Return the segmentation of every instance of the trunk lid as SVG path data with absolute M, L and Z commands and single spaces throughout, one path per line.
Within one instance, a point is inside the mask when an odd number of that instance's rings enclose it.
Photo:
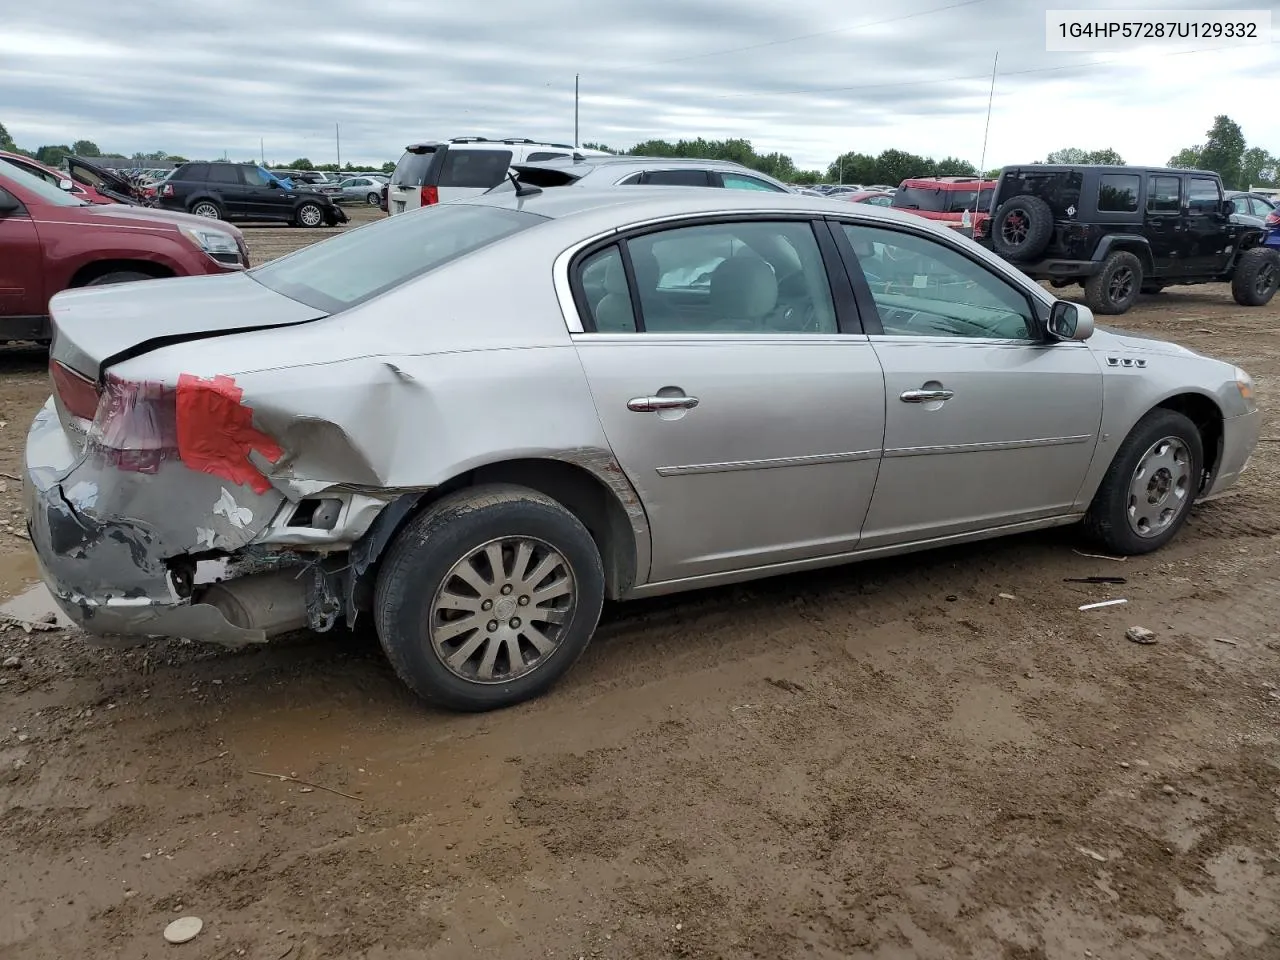
M 76 156 L 67 156 L 66 160 L 68 172 L 72 179 L 83 185 L 93 187 L 100 194 L 125 204 L 135 204 L 137 200 L 134 185 L 125 177 Z
M 260 329 L 304 323 L 327 317 L 328 313 L 276 293 L 243 273 L 143 281 L 69 290 L 58 293 L 49 303 L 55 337 L 49 358 L 94 381 L 100 380 L 105 369 L 115 363 L 174 343 Z

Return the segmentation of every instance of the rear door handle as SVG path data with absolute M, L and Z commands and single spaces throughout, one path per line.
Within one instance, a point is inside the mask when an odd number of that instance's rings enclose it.
M 628 409 L 634 412 L 654 412 L 662 410 L 691 409 L 699 405 L 699 398 L 690 396 L 682 396 L 678 397 L 640 397 L 629 400 L 627 404 Z
M 924 403 L 944 401 L 951 399 L 954 395 L 953 391 L 943 389 L 927 390 L 922 389 L 906 391 L 899 396 L 902 401 L 908 403 Z

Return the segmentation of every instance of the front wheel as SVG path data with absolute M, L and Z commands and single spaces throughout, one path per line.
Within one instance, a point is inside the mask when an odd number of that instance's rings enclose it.
M 105 285 L 154 279 L 152 275 L 147 274 L 137 271 L 113 271 L 99 276 L 84 285 L 88 286 Z
M 1083 525 L 1091 537 L 1107 549 L 1122 556 L 1149 553 L 1167 544 L 1181 528 L 1199 491 L 1203 467 L 1203 445 L 1198 429 L 1188 417 L 1175 411 L 1157 407 L 1140 420 L 1120 446 L 1090 506 Z
M 377 206 L 380 204 L 380 194 L 375 192 L 368 193 L 366 198 L 368 205 Z
M 573 665 L 588 645 L 600 616 L 604 591 L 603 565 L 593 538 L 580 521 L 556 501 L 530 488 L 495 484 L 461 490 L 441 500 L 410 521 L 393 544 L 379 572 L 375 592 L 374 613 L 381 644 L 398 677 L 423 699 L 454 710 L 483 711 L 512 705 L 543 694 Z
M 1244 306 L 1266 306 L 1274 296 L 1280 283 L 1280 253 L 1265 247 L 1256 247 L 1243 253 L 1240 257 L 1232 278 L 1232 292 L 1235 302 Z
M 296 218 L 299 225 L 310 228 L 319 227 L 324 224 L 324 213 L 320 206 L 314 203 L 308 202 L 299 206 L 296 213 Z
M 1117 251 L 1108 256 L 1099 272 L 1088 278 L 1085 284 L 1085 301 L 1095 314 L 1112 315 L 1123 314 L 1135 303 L 1143 283 L 1143 265 L 1137 256 L 1126 251 Z

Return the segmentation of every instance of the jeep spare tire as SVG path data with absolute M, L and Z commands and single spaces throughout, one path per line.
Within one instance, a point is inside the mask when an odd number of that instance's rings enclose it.
M 994 214 L 991 231 L 992 242 L 996 252 L 1006 259 L 1016 261 L 1028 261 L 1039 257 L 1049 245 L 1053 234 L 1054 221 L 1052 210 L 1048 203 L 1037 197 L 1029 195 L 1018 195 L 1002 203 Z

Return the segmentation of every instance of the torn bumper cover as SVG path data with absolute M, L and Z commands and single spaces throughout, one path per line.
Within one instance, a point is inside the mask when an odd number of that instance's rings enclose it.
M 273 489 L 261 493 L 168 460 L 145 472 L 131 472 L 88 452 L 63 428 L 51 399 L 35 418 L 27 439 L 25 489 L 29 532 L 44 579 L 60 609 L 88 633 L 105 636 L 182 638 L 236 647 L 265 641 L 266 632 L 232 623 L 217 606 L 193 601 L 199 590 L 173 561 L 208 549 L 226 554 L 244 547 L 269 525 L 285 499 Z

